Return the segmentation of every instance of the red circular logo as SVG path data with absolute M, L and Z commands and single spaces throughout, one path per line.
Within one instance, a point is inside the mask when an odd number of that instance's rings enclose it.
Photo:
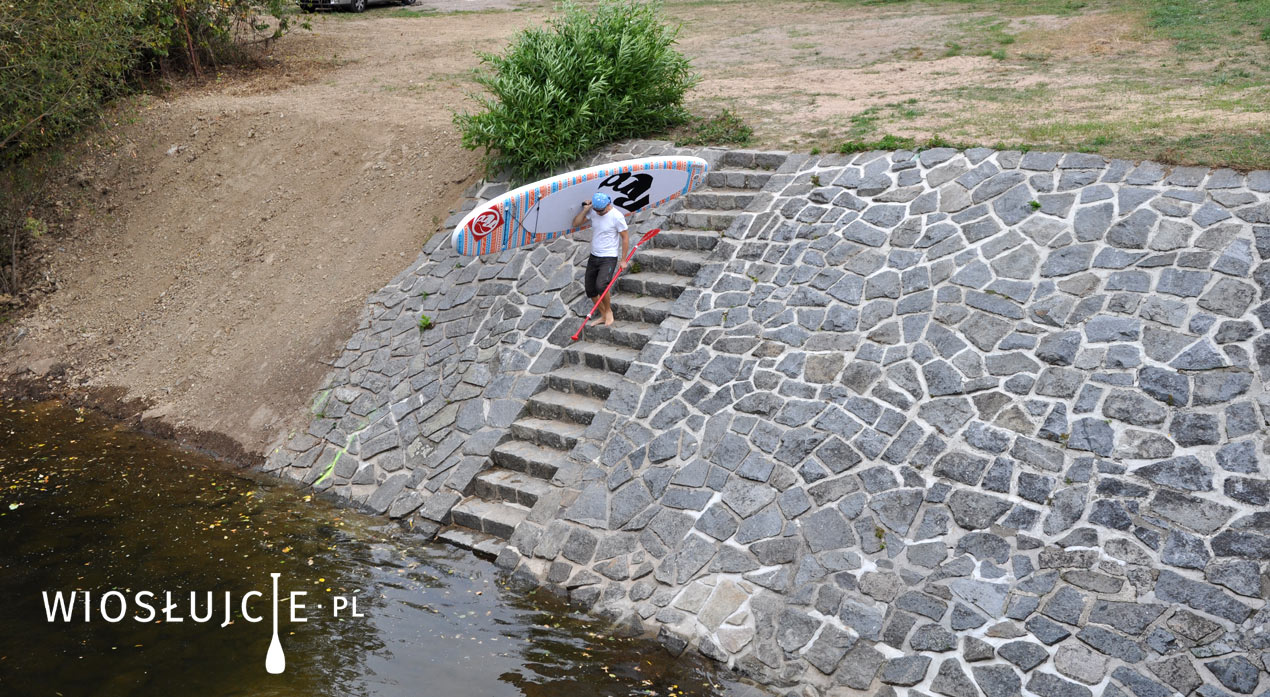
M 482 240 L 492 232 L 503 225 L 502 212 L 498 209 L 491 209 L 475 217 L 469 224 L 469 229 L 476 240 Z

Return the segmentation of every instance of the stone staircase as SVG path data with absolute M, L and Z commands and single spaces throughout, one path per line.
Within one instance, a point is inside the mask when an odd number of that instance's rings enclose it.
M 619 278 L 611 305 L 617 322 L 609 328 L 596 321 L 586 329 L 581 340 L 563 347 L 562 363 L 547 376 L 545 389 L 529 398 L 521 414 L 492 453 L 487 467 L 475 477 L 464 498 L 451 509 L 451 523 L 438 534 L 441 539 L 483 554 L 496 555 L 521 521 L 529 518 L 540 501 L 552 508 L 541 515 L 554 517 L 564 488 L 552 483 L 560 467 L 643 348 L 670 313 L 674 303 L 708 259 L 721 234 L 752 201 L 784 159 L 784 153 L 731 151 L 724 153 L 708 178 L 706 187 L 685 197 L 680 209 L 670 214 L 657 237 L 635 254 L 631 268 Z

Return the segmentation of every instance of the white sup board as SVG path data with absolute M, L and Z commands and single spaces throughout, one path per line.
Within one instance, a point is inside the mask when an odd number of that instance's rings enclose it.
M 686 156 L 672 156 L 631 160 L 597 166 L 560 175 L 520 187 L 478 206 L 461 221 L 452 234 L 452 244 L 460 254 L 472 256 L 488 254 L 548 241 L 586 227 L 588 222 L 577 228 L 572 227 L 572 221 L 584 202 L 590 201 L 593 194 L 603 192 L 610 196 L 614 205 L 628 217 L 637 212 L 666 203 L 704 185 L 708 168 L 704 159 Z

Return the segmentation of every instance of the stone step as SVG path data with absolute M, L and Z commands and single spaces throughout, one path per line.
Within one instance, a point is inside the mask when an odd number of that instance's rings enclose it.
M 670 299 L 654 297 L 644 297 L 619 294 L 612 297 L 612 307 L 616 319 L 620 321 L 636 322 L 653 326 L 655 331 L 656 326 L 661 324 L 669 315 L 674 305 L 674 301 Z
M 640 265 L 639 274 L 648 272 L 667 273 L 689 277 L 694 276 L 707 261 L 707 254 L 692 250 L 686 250 L 674 248 L 642 248 L 635 253 L 634 262 Z
M 546 377 L 549 388 L 560 392 L 591 397 L 605 401 L 612 390 L 621 380 L 621 375 L 605 370 L 597 369 L 579 364 L 566 364 L 555 370 Z
M 712 210 L 729 210 L 740 211 L 748 207 L 753 201 L 757 192 L 753 189 L 720 187 L 691 192 L 685 198 L 684 206 L 691 209 Z
M 583 340 L 572 343 L 564 349 L 565 361 L 572 363 L 586 365 L 590 367 L 624 375 L 640 352 L 628 347 L 590 341 L 584 333 Z
M 673 248 L 706 252 L 714 249 L 720 238 L 718 231 L 685 230 L 681 229 L 669 229 L 661 231 L 650 243 L 654 248 Z
M 540 418 L 567 421 L 579 424 L 589 424 L 603 406 L 603 400 L 587 396 L 562 392 L 551 389 L 532 395 L 527 403 L 531 414 Z
M 510 538 L 515 529 L 529 514 L 529 508 L 522 505 L 506 501 L 489 501 L 475 497 L 471 497 L 455 505 L 451 510 L 453 524 L 506 540 Z
M 552 489 L 550 483 L 518 471 L 496 468 L 479 473 L 474 481 L 474 493 L 483 499 L 491 501 L 500 500 L 515 503 L 531 509 L 540 497 Z
M 581 335 L 591 342 L 610 344 L 639 350 L 649 341 L 658 328 L 656 324 L 641 322 L 634 320 L 614 303 L 613 311 L 616 320 L 614 324 L 610 326 L 603 325 L 601 317 L 594 318 Z
M 624 275 L 618 279 L 618 289 L 623 292 L 669 299 L 674 300 L 685 290 L 690 279 L 679 275 L 660 273 L 640 273 L 631 275 Z
M 741 169 L 713 170 L 707 174 L 707 186 L 711 188 L 741 189 L 760 190 L 765 186 L 773 173 L 765 170 Z
M 531 417 L 524 417 L 512 423 L 510 429 L 513 438 L 540 446 L 567 452 L 576 446 L 578 440 L 586 429 L 585 425 L 569 422 Z
M 466 528 L 452 526 L 438 533 L 437 538 L 445 542 L 452 544 L 461 548 L 470 550 L 479 555 L 489 557 L 497 557 L 507 543 L 504 539 Z
M 721 231 L 726 230 L 741 211 L 721 211 L 707 210 L 681 209 L 671 214 L 667 222 L 672 225 L 695 229 Z
M 499 467 L 523 473 L 541 480 L 550 481 L 555 475 L 566 454 L 562 451 L 543 447 L 527 441 L 513 440 L 499 444 L 492 452 L 491 459 Z
M 790 153 L 782 151 L 737 150 L 727 150 L 718 161 L 719 167 L 728 167 L 767 170 L 774 170 L 783 165 Z

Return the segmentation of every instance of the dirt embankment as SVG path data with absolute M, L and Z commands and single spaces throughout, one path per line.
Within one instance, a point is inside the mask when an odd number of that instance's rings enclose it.
M 68 202 L 70 225 L 45 239 L 48 277 L 58 289 L 3 333 L 23 337 L 0 355 L 0 372 L 39 377 L 53 371 L 63 385 L 94 389 L 105 399 L 143 399 L 145 414 L 176 428 L 217 432 L 229 438 L 202 442 L 220 451 L 260 453 L 282 432 L 304 424 L 305 405 L 354 327 L 364 299 L 408 265 L 479 171 L 478 156 L 461 148 L 449 116 L 467 88 L 456 76 L 475 65 L 471 35 L 490 31 L 487 15 L 387 18 L 371 12 L 362 17 L 328 17 L 318 20 L 316 35 L 297 34 L 278 47 L 278 67 L 179 91 L 165 99 L 150 97 L 118 112 L 99 152 L 89 148 L 54 198 Z M 494 34 L 502 38 L 530 20 L 518 13 L 505 15 Z

